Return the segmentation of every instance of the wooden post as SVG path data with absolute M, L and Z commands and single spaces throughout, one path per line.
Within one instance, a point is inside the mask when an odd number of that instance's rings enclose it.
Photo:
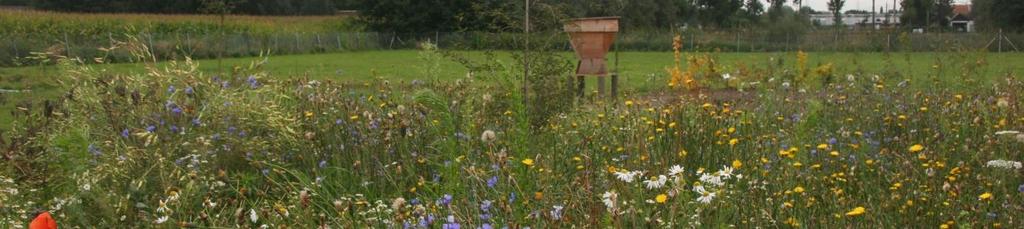
M 606 85 L 605 78 L 607 78 L 606 75 L 600 75 L 595 77 L 597 81 L 597 85 L 598 97 L 603 98 L 605 97 L 605 89 Z
M 619 76 L 617 72 L 611 74 L 611 96 L 613 99 L 617 98 L 618 94 L 618 86 Z
M 576 75 L 577 87 L 577 96 L 579 97 L 583 97 L 585 94 L 585 79 L 584 75 L 578 74 Z
M 337 49 L 335 50 L 341 50 L 342 48 L 341 37 L 341 33 L 336 33 Z

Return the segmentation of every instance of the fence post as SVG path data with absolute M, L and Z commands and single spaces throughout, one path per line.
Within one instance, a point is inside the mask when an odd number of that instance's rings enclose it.
M 1003 32 L 1002 29 L 999 29 L 997 37 L 998 43 L 998 52 L 1001 53 L 1002 51 Z
M 737 33 L 735 34 L 736 46 L 736 52 L 739 52 L 740 48 L 739 35 L 739 33 Z
M 321 50 L 319 49 L 323 49 L 322 47 L 321 38 L 319 33 L 317 33 L 315 34 L 317 42 L 317 46 L 315 50 L 314 51 L 316 52 L 320 52 Z
M 66 48 L 65 53 L 68 54 L 68 58 L 72 58 L 72 53 L 73 55 L 71 48 L 71 40 L 68 39 L 68 32 L 65 32 L 65 50 Z M 1002 44 L 1000 40 L 999 47 L 1002 47 Z
M 295 44 L 294 48 L 293 53 L 297 53 L 300 52 L 299 44 L 300 46 L 300 40 L 298 32 L 296 32 L 295 34 L 294 32 Z
M 336 51 L 342 49 L 341 37 L 341 33 L 339 32 L 337 33 L 336 34 L 337 47 Z
M 11 43 L 14 50 L 14 57 L 18 58 L 22 57 L 20 55 L 20 51 L 18 49 L 18 45 L 17 47 L 18 42 L 13 39 L 11 39 Z

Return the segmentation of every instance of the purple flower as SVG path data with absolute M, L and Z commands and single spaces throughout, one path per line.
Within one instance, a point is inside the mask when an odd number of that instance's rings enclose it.
M 88 152 L 92 154 L 92 155 L 97 157 L 101 155 L 102 153 L 95 145 L 91 144 L 86 148 L 88 148 Z
M 345 122 L 341 119 L 336 119 L 335 122 L 336 125 L 340 125 L 344 123 Z
M 436 201 L 437 205 L 447 205 L 451 203 L 453 197 L 449 194 L 445 194 L 442 198 Z
M 181 115 L 183 113 L 182 109 L 176 106 L 175 107 L 171 109 L 171 112 L 175 114 L 176 115 Z
M 193 87 L 189 86 L 187 86 L 184 92 L 189 95 L 193 94 L 194 92 L 194 91 Z
M 498 177 L 497 176 L 493 176 L 487 180 L 487 185 L 490 189 L 491 188 L 495 187 L 498 181 Z
M 169 92 L 167 93 L 172 93 L 176 92 L 176 90 L 175 86 L 171 85 L 170 85 L 167 90 Z
M 173 125 L 170 127 L 170 131 L 173 133 L 178 133 L 180 130 L 180 128 L 175 125 Z
M 327 167 L 328 164 L 326 160 L 322 160 L 318 163 L 318 167 L 320 168 L 324 168 Z
M 261 172 L 264 176 L 268 176 L 270 172 L 270 170 L 268 169 L 262 169 Z
M 481 211 L 486 212 L 490 209 L 492 205 L 492 201 L 488 200 L 484 200 L 481 204 L 480 207 Z
M 508 203 L 509 201 L 510 203 L 515 201 L 516 200 L 516 196 L 515 192 L 511 192 L 508 199 Z
M 200 126 L 202 124 L 199 118 L 195 118 L 193 119 L 192 119 L 191 123 L 195 126 Z
M 461 228 L 460 224 L 456 222 L 455 218 L 453 215 L 449 215 L 447 218 L 447 223 L 446 223 L 442 225 L 442 229 L 459 229 Z
M 121 136 L 124 138 L 128 138 L 130 133 L 128 129 L 123 129 L 121 133 Z
M 148 133 L 149 132 L 152 133 L 156 131 L 157 127 L 153 125 L 148 125 L 146 129 Z
M 481 225 L 480 229 L 493 229 L 493 226 L 492 225 L 488 223 L 485 223 Z
M 1024 193 L 1024 184 L 1022 184 L 1018 186 L 1018 191 Z
M 251 86 L 250 87 L 254 89 L 258 87 L 259 85 L 257 80 L 254 75 L 250 75 L 247 79 L 247 83 Z

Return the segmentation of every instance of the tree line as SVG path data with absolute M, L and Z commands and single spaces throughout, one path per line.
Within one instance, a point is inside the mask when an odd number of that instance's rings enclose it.
M 360 12 L 360 19 L 369 28 L 380 31 L 410 33 L 414 32 L 471 30 L 476 31 L 500 31 L 511 28 L 522 27 L 520 23 L 524 9 L 525 0 L 177 0 L 173 1 L 159 0 L 0 0 L 2 5 L 27 5 L 40 9 L 73 12 L 200 13 L 219 13 L 265 15 L 319 15 L 332 14 L 339 10 L 356 10 Z M 660 28 L 693 27 L 727 29 L 740 28 L 791 27 L 803 24 L 808 24 L 806 14 L 815 12 L 809 8 L 792 9 L 786 3 L 802 5 L 801 0 L 532 0 L 531 9 L 538 11 L 541 16 L 553 20 L 538 19 L 537 28 L 557 28 L 557 18 L 617 15 L 622 17 L 623 28 Z M 972 0 L 974 10 L 971 16 L 977 19 L 976 24 L 983 29 L 1004 29 L 1024 32 L 1024 0 Z M 947 27 L 952 13 L 952 0 L 901 0 L 902 22 L 905 27 L 913 28 L 930 27 Z M 828 10 L 838 19 L 847 0 L 828 0 Z

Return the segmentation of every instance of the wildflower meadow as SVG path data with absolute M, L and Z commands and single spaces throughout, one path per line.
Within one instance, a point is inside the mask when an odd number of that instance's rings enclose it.
M 116 74 L 74 59 L 60 59 L 62 96 L 34 106 L 18 107 L 12 127 L 2 135 L 4 157 L 0 191 L 0 226 L 23 229 L 35 210 L 49 210 L 61 224 L 106 227 L 483 228 L 615 227 L 619 228 L 756 227 L 865 228 L 904 225 L 911 227 L 1016 228 L 1022 225 L 1024 178 L 1021 162 L 1024 141 L 1020 78 L 1012 72 L 978 83 L 961 83 L 985 70 L 984 55 L 942 62 L 962 68 L 909 73 L 925 75 L 911 80 L 895 72 L 834 72 L 829 65 L 807 66 L 805 52 L 792 53 L 766 67 L 744 68 L 715 65 L 715 53 L 677 53 L 676 66 L 667 68 L 670 77 L 660 93 L 628 93 L 618 99 L 579 99 L 545 117 L 525 106 L 541 98 L 524 95 L 516 82 L 519 65 L 501 62 L 453 81 L 429 80 L 394 82 L 384 79 L 358 84 L 297 78 L 277 79 L 262 70 L 260 61 L 221 74 L 200 71 L 191 59 L 147 67 L 143 74 Z M 145 45 L 128 42 L 121 47 L 146 59 Z M 423 73 L 435 72 L 426 64 Z

